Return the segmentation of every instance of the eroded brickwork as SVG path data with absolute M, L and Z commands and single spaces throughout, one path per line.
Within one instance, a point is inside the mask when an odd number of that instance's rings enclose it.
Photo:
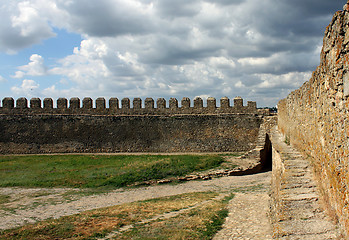
M 339 221 L 349 235 L 349 97 L 349 56 L 348 52 L 349 48 L 349 13 L 345 5 L 344 11 L 340 11 L 335 14 L 332 21 L 326 30 L 322 48 L 320 65 L 313 73 L 312 78 L 299 89 L 291 93 L 287 98 L 280 101 L 278 105 L 278 125 L 279 129 L 285 136 L 285 141 L 293 145 L 304 152 L 308 159 L 313 163 L 317 178 L 322 190 L 325 202 L 329 210 L 337 216 Z

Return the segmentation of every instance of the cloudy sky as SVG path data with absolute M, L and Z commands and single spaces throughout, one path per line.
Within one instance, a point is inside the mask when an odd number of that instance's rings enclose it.
M 324 31 L 336 10 L 341 10 L 347 0 L 91 0 L 0 0 L 0 98 L 11 96 L 15 98 L 22 97 L 51 97 L 55 99 L 59 97 L 117 97 L 166 98 L 199 97 L 206 98 L 210 96 L 218 98 L 240 96 L 247 100 L 257 101 L 258 107 L 275 106 L 279 100 L 308 80 L 318 64 Z

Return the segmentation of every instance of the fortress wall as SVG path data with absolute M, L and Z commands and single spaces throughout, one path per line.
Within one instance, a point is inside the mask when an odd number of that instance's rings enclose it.
M 189 98 L 183 98 L 180 108 L 176 99 L 171 99 L 167 108 L 165 99 L 159 99 L 155 102 L 152 98 L 146 98 L 143 106 L 141 98 L 135 98 L 131 108 L 130 100 L 126 98 L 121 100 L 121 106 L 119 106 L 119 100 L 115 98 L 110 99 L 108 109 L 104 98 L 96 99 L 94 108 L 92 99 L 86 97 L 82 102 L 77 98 L 68 99 L 61 98 L 57 100 L 57 107 L 53 108 L 53 99 L 45 99 L 42 104 L 40 99 L 35 98 L 28 101 L 24 98 L 17 99 L 5 98 L 0 111 L 0 154 L 15 153 L 46 153 L 81 152 L 219 152 L 244 151 L 252 149 L 255 145 L 263 115 L 257 114 L 256 104 L 250 101 L 247 106 L 242 106 L 242 98 L 235 99 L 235 106 L 230 106 L 228 98 L 221 99 L 221 106 L 217 108 L 215 99 L 209 98 L 204 108 L 202 99 L 196 98 L 192 106 Z
M 287 98 L 280 101 L 278 105 L 278 126 L 280 131 L 284 134 L 286 142 L 291 144 L 303 151 L 308 158 L 314 165 L 319 184 L 324 198 L 324 202 L 329 210 L 336 216 L 343 227 L 349 235 L 349 56 L 348 52 L 349 48 L 349 12 L 346 10 L 335 13 L 332 21 L 326 30 L 322 48 L 320 65 L 313 73 L 312 78 L 299 89 L 291 93 Z
M 231 115 L 184 115 L 162 116 L 108 116 L 86 115 L 0 115 L 0 153 L 37 153 L 70 152 L 217 152 L 244 151 L 252 149 L 255 144 L 262 116 L 248 115 Z

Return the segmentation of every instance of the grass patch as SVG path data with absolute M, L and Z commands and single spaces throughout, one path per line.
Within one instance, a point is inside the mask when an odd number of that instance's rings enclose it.
M 179 209 L 187 208 L 196 204 L 215 197 L 218 193 L 208 192 L 201 193 L 190 193 L 138 202 L 126 204 L 84 212 L 79 214 L 64 217 L 54 220 L 43 221 L 35 224 L 30 224 L 19 228 L 2 231 L 0 231 L 0 239 L 88 239 L 93 239 L 97 237 L 102 237 L 113 231 L 120 229 L 120 227 L 136 223 L 144 219 L 150 218 L 154 216 L 168 212 L 176 211 Z M 201 219 L 200 215 L 201 211 L 195 214 L 196 219 Z M 209 208 L 206 214 L 212 215 L 212 207 Z M 168 234 L 166 239 L 173 239 Z M 195 231 L 204 231 L 205 229 L 198 229 Z M 199 221 L 203 223 L 204 219 Z M 205 228 L 205 222 L 202 227 Z M 149 240 L 154 238 L 145 238 Z M 185 218 L 181 221 L 185 222 Z
M 122 187 L 138 182 L 177 176 L 182 176 L 195 171 L 202 171 L 219 166 L 224 160 L 222 156 L 214 155 L 172 155 L 168 156 L 160 155 L 141 155 L 137 156 L 133 155 L 32 155 L 28 156 L 0 156 L 0 187 L 18 186 L 27 187 L 80 187 L 87 188 L 110 187 Z
M 128 231 L 118 235 L 115 239 L 143 239 L 141 240 L 150 239 L 192 239 L 205 240 L 212 239 L 215 234 L 220 230 L 228 214 L 226 207 L 228 203 L 227 199 L 233 197 L 232 195 L 221 201 L 213 201 L 200 207 L 191 210 L 174 218 L 154 221 L 148 224 L 139 225 Z
M 218 231 L 222 229 L 222 226 L 225 220 L 229 213 L 227 209 L 220 209 L 215 212 L 215 214 L 212 214 L 209 220 L 205 221 L 205 227 L 203 231 L 202 232 L 203 238 L 200 239 L 211 239 Z

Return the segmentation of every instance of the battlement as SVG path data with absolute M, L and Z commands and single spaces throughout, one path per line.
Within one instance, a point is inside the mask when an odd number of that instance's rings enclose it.
M 2 100 L 2 104 L 0 108 L 0 114 L 87 114 L 92 115 L 96 114 L 101 115 L 163 115 L 186 114 L 266 114 L 258 111 L 256 102 L 248 101 L 247 106 L 243 106 L 243 100 L 240 96 L 233 99 L 233 106 L 231 106 L 229 97 L 224 97 L 220 99 L 220 107 L 217 106 L 216 99 L 211 97 L 207 98 L 207 105 L 205 106 L 202 98 L 198 97 L 193 100 L 193 105 L 189 98 L 185 97 L 181 100 L 181 106 L 176 98 L 169 99 L 168 104 L 164 98 L 158 98 L 155 103 L 154 98 L 146 98 L 143 106 L 141 98 L 134 98 L 131 105 L 131 101 L 128 97 L 121 100 L 121 106 L 118 98 L 110 98 L 107 106 L 106 98 L 97 98 L 94 106 L 92 98 L 87 97 L 81 100 L 75 97 L 69 100 L 65 98 L 58 98 L 56 104 L 55 108 L 53 98 L 45 98 L 43 101 L 39 98 L 33 98 L 29 101 L 25 98 L 19 98 L 15 101 L 12 97 L 7 97 Z

